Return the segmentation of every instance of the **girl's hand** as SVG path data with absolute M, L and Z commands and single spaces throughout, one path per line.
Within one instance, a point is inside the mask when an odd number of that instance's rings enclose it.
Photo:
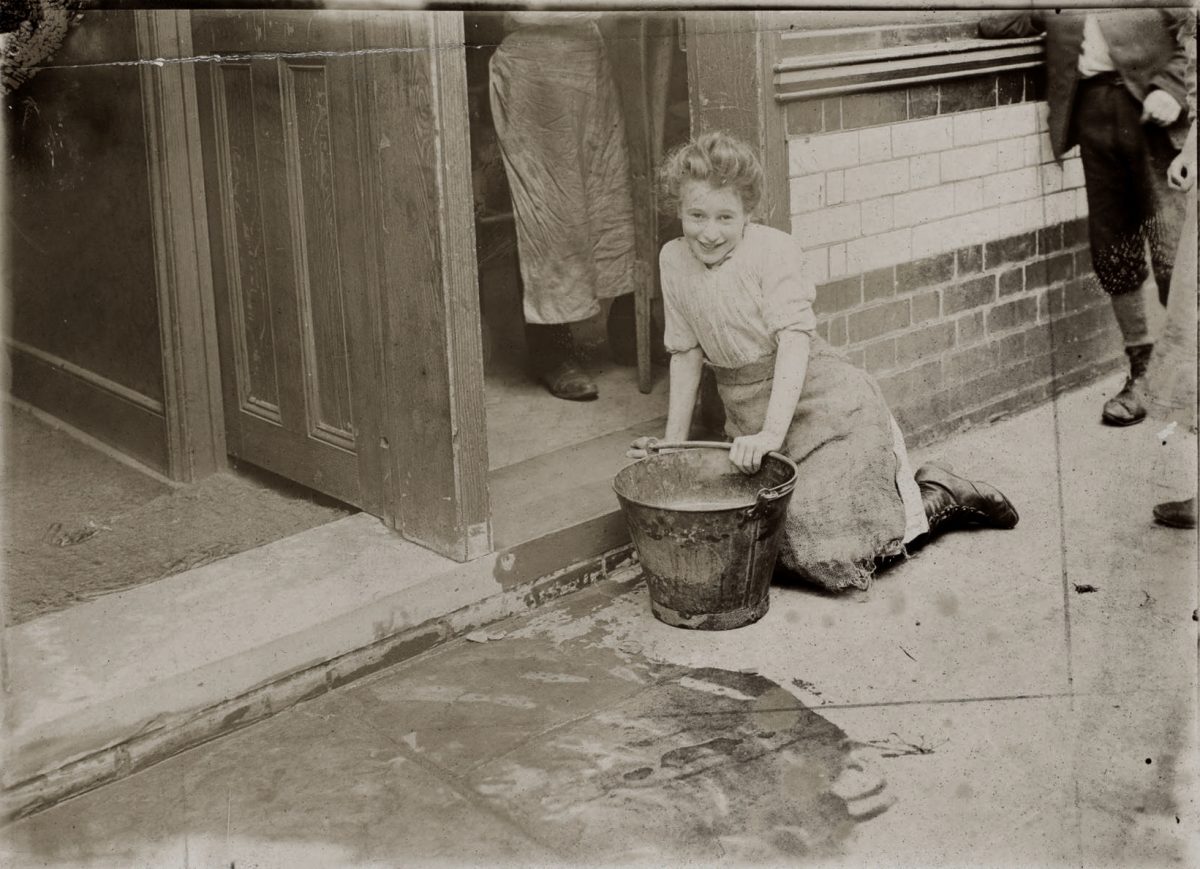
M 758 471 L 766 453 L 780 449 L 783 444 L 784 436 L 764 431 L 757 434 L 738 437 L 733 441 L 730 452 L 730 458 L 733 464 L 744 473 L 751 474 Z
M 639 459 L 647 457 L 649 447 L 658 441 L 655 437 L 643 436 L 634 440 L 626 453 L 626 458 Z
M 1174 189 L 1182 191 L 1190 190 L 1195 183 L 1196 169 L 1196 155 L 1193 149 L 1185 147 L 1175 158 L 1170 165 L 1167 172 L 1168 185 Z
M 1149 121 L 1161 126 L 1169 126 L 1174 123 L 1182 111 L 1182 107 L 1170 94 L 1160 89 L 1156 89 L 1149 92 L 1143 102 L 1142 124 Z

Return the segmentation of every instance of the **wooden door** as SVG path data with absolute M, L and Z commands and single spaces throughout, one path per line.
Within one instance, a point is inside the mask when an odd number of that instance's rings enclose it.
M 469 174 L 466 147 L 466 93 L 460 13 L 262 11 L 192 13 L 194 50 L 211 58 L 197 77 L 229 454 L 377 514 L 409 537 L 457 559 L 471 558 L 489 550 L 482 370 Z

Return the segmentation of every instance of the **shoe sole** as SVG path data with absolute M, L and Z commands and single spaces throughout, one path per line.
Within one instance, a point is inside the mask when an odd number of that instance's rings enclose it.
M 1112 427 L 1126 427 L 1138 424 L 1145 421 L 1146 415 L 1131 419 L 1123 419 L 1102 415 L 1102 424 Z

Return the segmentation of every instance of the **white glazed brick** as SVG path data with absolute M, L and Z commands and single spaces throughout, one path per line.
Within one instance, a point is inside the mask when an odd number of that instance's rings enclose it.
M 1037 167 L 1027 167 L 983 178 L 983 192 L 984 204 L 988 206 L 1005 204 L 1035 198 L 1041 194 L 1041 181 Z
M 995 143 L 986 143 L 979 145 L 956 149 L 944 152 L 940 155 L 941 161 L 940 171 L 943 182 L 961 180 L 966 178 L 993 175 L 997 170 L 997 148 Z
M 791 139 L 789 143 L 789 175 L 795 176 L 853 166 L 859 163 L 858 131 L 827 134 Z
M 954 183 L 954 212 L 960 214 L 980 210 L 983 206 L 983 179 L 975 178 Z
M 823 283 L 829 280 L 828 256 L 825 247 L 805 251 L 804 258 L 805 271 L 810 281 L 815 285 Z
M 1040 174 L 1041 182 L 1041 192 L 1046 195 L 1063 190 L 1063 168 L 1055 162 L 1040 165 L 1036 167 Z
M 994 140 L 1015 138 L 1037 133 L 1037 103 L 1020 103 L 986 110 L 980 112 L 981 134 L 982 140 Z
M 983 141 L 982 113 L 978 112 L 965 112 L 953 115 L 954 128 L 953 141 L 955 147 L 962 147 L 977 144 Z
M 827 205 L 835 205 L 844 202 L 844 173 L 840 170 L 827 173 L 825 190 L 826 202 Z
M 1001 237 L 1007 233 L 999 228 L 998 209 L 989 209 L 912 228 L 912 258 L 918 259 Z
M 806 249 L 855 238 L 861 234 L 860 213 L 858 203 L 799 214 L 793 217 L 793 233 L 797 235 Z
M 909 189 L 908 159 L 901 159 L 852 168 L 845 171 L 844 186 L 844 193 L 847 203 L 900 192 Z
M 893 197 L 883 197 L 863 202 L 861 206 L 861 214 L 862 234 L 867 235 L 874 235 L 892 230 L 894 226 L 893 209 Z
M 828 249 L 828 278 L 838 278 L 847 274 L 846 269 L 846 244 L 841 244 L 831 245 Z
M 1075 204 L 1076 218 L 1086 218 L 1089 212 L 1085 188 L 1079 188 L 1073 191 L 1076 197 Z
M 898 195 L 893 200 L 895 215 L 895 225 L 899 227 L 917 225 L 941 219 L 955 213 L 955 193 L 953 184 L 940 186 Z
M 911 232 L 907 228 L 879 235 L 869 236 L 849 242 L 847 246 L 847 273 L 855 274 L 909 261 L 913 258 L 911 248 Z
M 1053 150 L 1050 138 L 1048 133 L 1043 132 L 1039 134 L 1040 150 L 1040 162 L 1051 162 L 1056 160 Z
M 1025 139 L 1021 138 L 999 140 L 997 144 L 997 171 L 1006 171 L 1023 167 L 1026 163 L 1026 148 Z
M 1040 199 L 1036 198 L 1020 202 L 1012 203 L 1001 207 L 996 211 L 997 217 L 997 223 L 1002 235 L 1012 235 L 1030 231 L 1045 226 L 1044 211 Z
M 1073 220 L 1076 216 L 1076 200 L 1075 191 L 1069 190 L 1049 195 L 1043 198 L 1043 206 L 1045 213 L 1046 226 Z
M 1081 159 L 1077 157 L 1065 159 L 1063 166 L 1063 187 L 1066 189 L 1073 189 L 1085 186 L 1085 178 Z
M 790 213 L 797 214 L 812 211 L 822 208 L 825 204 L 825 196 L 826 176 L 823 172 L 818 174 L 799 176 L 791 179 L 789 183 L 790 201 Z
M 1036 127 L 1037 131 L 1042 132 L 1049 130 L 1049 103 L 1044 101 L 1031 104 L 1036 106 Z
M 909 163 L 910 189 L 917 189 L 936 185 L 940 183 L 940 156 L 936 153 L 911 156 Z
M 860 162 L 864 164 L 892 159 L 891 130 L 887 125 L 879 127 L 867 128 L 859 131 L 859 148 Z
M 954 128 L 952 117 L 936 117 L 915 121 L 895 124 L 891 126 L 892 147 L 892 157 L 910 156 L 944 150 L 953 146 Z
M 1035 135 L 1024 137 L 1023 141 L 1025 157 L 1024 164 L 1027 166 L 1040 164 L 1044 162 L 1042 155 L 1042 137 L 1040 133 Z

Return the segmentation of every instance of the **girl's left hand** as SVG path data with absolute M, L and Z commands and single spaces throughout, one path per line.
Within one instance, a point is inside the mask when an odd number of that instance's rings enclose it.
M 1168 169 L 1167 176 L 1168 184 L 1171 188 L 1182 191 L 1190 190 L 1195 183 L 1196 167 L 1196 153 L 1186 148 L 1175 157 Z
M 730 458 L 733 464 L 744 473 L 749 474 L 757 472 L 761 466 L 764 456 L 769 452 L 779 450 L 782 446 L 785 437 L 764 431 L 757 434 L 738 437 L 733 441 L 730 452 Z

